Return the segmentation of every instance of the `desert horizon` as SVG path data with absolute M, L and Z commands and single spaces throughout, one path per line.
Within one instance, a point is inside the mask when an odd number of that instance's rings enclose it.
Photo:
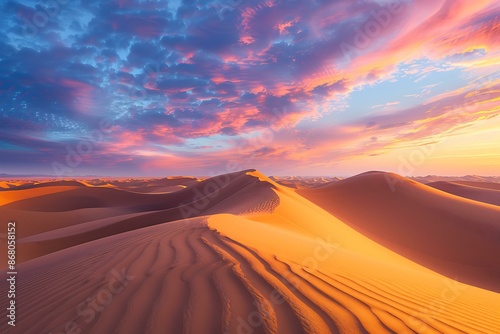
M 69 176 L 17 174 L 0 174 L 0 179 L 7 181 L 16 181 L 16 178 L 25 179 L 30 179 L 30 181 L 63 180 L 75 180 L 92 178 L 97 179 L 116 179 L 150 179 L 173 178 L 185 178 L 189 177 L 194 178 L 204 179 L 224 174 L 225 173 L 222 173 L 209 176 L 207 175 L 184 175 L 180 174 L 164 175 L 127 175 L 123 176 L 101 175 L 77 175 Z M 446 175 L 426 174 L 428 175 L 399 175 L 408 178 L 420 179 L 424 182 L 429 179 L 450 180 L 456 180 L 454 181 L 478 179 L 478 181 L 486 179 L 496 182 L 500 177 L 500 175 L 477 175 L 473 174 L 461 175 L 456 175 L 452 174 Z M 284 178 L 291 178 L 295 177 L 300 178 L 335 178 L 342 179 L 357 176 L 357 175 L 369 172 L 382 172 L 399 174 L 391 171 L 373 170 L 367 170 L 367 171 L 356 174 L 346 176 L 346 175 L 327 174 L 317 175 L 278 175 L 270 174 L 269 177 Z M 229 170 L 226 174 L 231 172 Z

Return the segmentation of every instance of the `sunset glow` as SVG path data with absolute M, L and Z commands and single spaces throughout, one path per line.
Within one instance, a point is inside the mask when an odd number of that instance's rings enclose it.
M 0 133 L 1 173 L 13 174 L 151 176 L 179 174 L 215 175 L 253 167 L 268 175 L 351 175 L 368 170 L 383 170 L 405 175 L 500 175 L 500 4 L 493 0 L 318 1 L 240 0 L 235 6 L 209 1 L 155 1 L 126 0 L 113 2 L 71 1 L 50 10 L 32 1 L 2 3 L 0 69 Z

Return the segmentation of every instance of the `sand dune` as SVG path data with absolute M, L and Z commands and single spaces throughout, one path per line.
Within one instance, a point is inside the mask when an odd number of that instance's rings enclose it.
M 36 195 L 32 195 L 33 191 L 27 191 L 22 193 L 16 192 L 15 200 L 5 203 L 4 209 L 45 212 L 56 212 L 76 210 L 86 208 L 98 208 L 121 207 L 130 212 L 160 210 L 179 206 L 183 204 L 190 204 L 197 201 L 214 203 L 219 200 L 229 197 L 233 193 L 239 191 L 255 182 L 251 179 L 242 177 L 241 173 L 232 173 L 195 183 L 188 187 L 182 189 L 174 194 L 143 194 L 119 189 L 103 187 L 84 187 L 57 189 L 66 191 L 50 191 L 50 190 L 35 192 Z M 139 183 L 144 187 L 144 182 Z
M 500 262 L 490 254 L 500 254 L 500 207 L 470 200 L 449 194 L 394 174 L 371 172 L 327 185 L 318 189 L 299 190 L 298 193 L 317 204 L 374 240 L 413 260 L 441 273 L 464 282 L 496 291 L 500 291 Z
M 200 181 L 202 180 L 192 177 L 182 177 L 169 177 L 161 179 L 133 179 L 129 178 L 112 180 L 96 178 L 94 179 L 70 180 L 46 180 L 32 181 L 28 180 L 6 181 L 0 181 L 0 191 L 11 190 L 31 189 L 43 187 L 64 186 L 78 186 L 95 187 L 114 188 L 138 192 L 170 192 L 181 189 Z
M 276 182 L 281 185 L 287 186 L 287 187 L 299 189 L 308 188 L 313 188 L 325 185 L 325 183 L 342 180 L 338 177 L 311 177 L 293 176 L 281 177 L 275 176 L 271 176 L 270 179 Z
M 64 250 L 29 262 L 20 267 L 19 289 L 23 291 L 18 300 L 20 314 L 25 314 L 15 330 L 19 333 L 59 333 L 68 328 L 77 328 L 83 333 L 324 333 L 409 333 L 413 332 L 434 333 L 489 333 L 498 329 L 496 322 L 500 317 L 495 308 L 498 297 L 486 291 L 453 283 L 426 271 L 397 266 L 400 275 L 380 270 L 397 268 L 384 262 L 370 264 L 369 260 L 342 248 L 329 259 L 320 262 L 316 270 L 295 261 L 312 257 L 317 243 L 314 238 L 292 233 L 285 234 L 287 229 L 260 224 L 257 231 L 252 229 L 253 222 L 237 216 L 215 215 L 208 226 L 203 218 L 158 225 L 114 236 Z M 270 244 L 269 239 L 293 241 L 297 248 L 291 256 L 284 245 L 257 249 L 231 238 L 249 233 L 265 233 L 266 238 L 258 244 Z M 236 224 L 241 231 L 217 232 L 210 225 Z M 352 264 L 353 260 L 363 261 L 363 270 L 373 275 L 360 275 Z M 480 298 L 483 309 L 468 309 Z M 438 304 L 441 312 L 424 311 Z M 420 280 L 418 289 L 412 288 L 414 279 Z M 2 333 L 11 331 L 2 325 Z M 34 312 L 32 305 L 39 305 Z
M 24 237 L 26 244 L 61 244 L 62 248 L 18 265 L 18 322 L 14 329 L 1 322 L 1 333 L 159 333 L 472 333 L 500 333 L 500 294 L 450 279 L 383 246 L 362 233 L 349 221 L 349 225 L 303 197 L 294 190 L 280 185 L 256 171 L 245 171 L 207 180 L 171 194 L 122 194 L 122 190 L 93 188 L 85 196 L 95 197 L 108 207 L 44 212 L 50 214 L 82 211 L 87 220 Z M 438 198 L 446 205 L 467 203 L 477 207 L 475 214 L 483 213 L 483 218 L 495 210 L 495 206 L 469 201 L 401 178 L 394 206 L 402 206 L 406 200 L 416 201 L 423 192 L 435 202 Z M 369 194 L 379 192 L 378 175 L 369 174 L 339 183 L 349 189 L 362 180 Z M 310 190 L 309 197 L 323 205 L 317 198 L 326 194 L 325 200 L 339 200 L 332 185 Z M 48 209 L 69 209 L 56 193 L 39 195 Z M 34 196 L 0 207 L 19 212 L 32 208 Z M 188 192 L 192 196 L 186 205 L 191 217 L 177 217 L 174 210 Z M 420 224 L 425 233 L 441 233 L 443 228 Z M 75 200 L 84 194 L 73 189 L 66 194 Z M 369 205 L 359 209 L 359 202 L 351 203 L 357 211 L 369 211 Z M 460 217 L 473 207 L 455 212 Z M 5 295 L 7 286 L 0 285 L 0 294 Z M 100 218 L 110 213 L 101 209 L 114 210 L 114 215 Z M 423 249 L 428 241 L 417 239 Z M 389 231 L 385 231 L 387 240 L 393 238 Z
M 20 262 L 71 246 L 123 232 L 170 221 L 214 213 L 226 212 L 237 214 L 247 212 L 269 210 L 276 205 L 277 198 L 268 186 L 263 184 L 256 179 L 240 173 L 233 173 L 196 183 L 191 186 L 170 194 L 143 194 L 108 188 L 69 188 L 62 191 L 57 187 L 53 193 L 42 192 L 39 196 L 32 195 L 33 191 L 39 195 L 40 189 L 33 189 L 29 192 L 22 190 L 16 201 L 5 205 L 0 209 L 4 214 L 18 221 L 27 221 L 19 227 L 17 232 L 19 245 L 18 260 Z M 41 227 L 40 222 L 41 217 L 54 222 Z M 0 265 L 5 266 L 5 259 L 0 259 Z
M 500 184 L 496 183 L 478 182 L 469 182 L 463 181 L 449 182 L 442 181 L 438 182 L 433 182 L 426 185 L 455 195 L 474 200 L 495 205 L 500 206 Z
M 8 187 L 2 186 L 0 190 L 15 190 L 30 189 L 48 187 L 60 186 L 73 187 L 83 187 L 86 185 L 82 182 L 73 180 L 57 180 L 55 181 L 29 182 L 10 182 L 12 183 L 3 182 L 4 184 L 8 184 Z
M 457 182 L 455 181 L 464 182 L 472 182 L 489 183 L 493 183 L 500 184 L 500 177 L 496 176 L 480 176 L 476 175 L 456 176 L 444 176 L 429 175 L 425 176 L 419 176 L 411 177 L 410 179 L 414 180 L 421 183 L 427 184 L 433 182 L 438 182 L 442 181 L 447 182 Z
M 120 189 L 137 192 L 144 193 L 165 193 L 177 191 L 187 187 L 194 184 L 202 180 L 192 177 L 167 177 L 167 178 L 152 180 L 137 180 L 115 181 L 109 181 L 109 185 L 110 184 Z
M 32 198 L 34 198 L 33 201 L 35 204 L 39 202 L 38 198 L 45 195 L 49 195 L 61 192 L 63 192 L 75 189 L 80 187 L 68 186 L 55 186 L 51 187 L 30 188 L 12 191 L 13 190 L 5 191 L 0 192 L 0 206 L 6 205 L 10 203 L 15 203 Z

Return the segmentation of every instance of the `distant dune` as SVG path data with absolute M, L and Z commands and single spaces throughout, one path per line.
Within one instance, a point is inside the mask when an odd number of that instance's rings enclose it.
M 427 183 L 443 181 L 448 182 L 468 182 L 493 183 L 500 184 L 500 176 L 480 176 L 476 175 L 456 176 L 445 176 L 429 175 L 427 176 L 420 176 L 410 177 L 410 179 L 423 183 Z
M 423 176 L 407 177 L 411 180 L 425 184 L 429 184 L 435 182 L 447 182 L 471 185 L 475 184 L 479 187 L 483 187 L 500 190 L 500 177 L 492 177 L 494 176 L 486 177 L 473 175 L 469 175 L 460 177 L 443 176 L 429 175 L 427 176 Z M 271 179 L 279 184 L 292 188 L 303 189 L 320 187 L 330 182 L 343 180 L 343 177 L 323 176 L 271 176 L 270 179 Z
M 309 177 L 293 176 L 283 177 L 271 176 L 270 179 L 282 185 L 292 188 L 302 189 L 303 188 L 312 188 L 316 187 L 321 186 L 329 182 L 341 180 L 341 178 L 335 177 Z
M 438 182 L 433 182 L 428 184 L 428 186 L 459 196 L 482 202 L 500 206 L 500 183 L 478 182 L 459 181 L 451 182 L 440 181 Z
M 0 192 L 0 216 L 17 220 L 19 253 L 18 278 L 18 322 L 14 329 L 1 321 L 1 333 L 220 333 L 500 333 L 500 266 L 496 255 L 500 253 L 500 208 L 449 194 L 393 174 L 368 173 L 344 180 L 312 180 L 323 187 L 305 187 L 309 182 L 300 179 L 305 188 L 283 186 L 253 169 L 206 179 L 180 178 L 129 181 L 129 189 L 121 182 L 110 180 L 67 185 L 55 184 Z M 145 193 L 145 188 L 183 186 L 169 192 Z M 7 287 L 1 284 L 0 295 L 5 296 Z

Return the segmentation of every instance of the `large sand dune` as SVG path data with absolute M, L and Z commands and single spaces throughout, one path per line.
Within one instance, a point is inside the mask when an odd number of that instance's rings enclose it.
M 366 192 L 375 197 L 384 195 L 393 200 L 394 220 L 391 229 L 382 229 L 374 208 L 384 204 L 383 199 L 372 206 L 360 199 L 341 199 L 348 209 L 365 213 L 368 226 L 372 220 L 380 229 L 378 234 L 368 229 L 356 215 L 346 216 L 328 203 L 340 201 L 332 184 L 303 194 L 318 204 L 301 197 L 302 190 L 289 189 L 254 171 L 245 171 L 199 182 L 170 194 L 141 194 L 126 190 L 80 187 L 61 191 L 59 186 L 53 193 L 25 194 L 0 207 L 0 214 L 14 216 L 23 212 L 65 216 L 64 222 L 29 233 L 30 227 L 45 223 L 29 215 L 17 220 L 19 227 L 27 225 L 25 235 L 19 240 L 32 259 L 18 265 L 18 321 L 15 329 L 1 322 L 0 333 L 339 333 L 500 333 L 500 294 L 492 291 L 497 286 L 486 279 L 495 276 L 487 269 L 498 268 L 498 257 L 482 253 L 496 250 L 500 241 L 489 238 L 488 233 L 499 228 L 497 207 L 460 198 L 401 178 L 395 186 L 399 193 L 380 193 L 379 176 L 372 174 L 342 181 L 344 195 L 358 194 L 355 185 L 364 183 Z M 434 217 L 422 208 L 433 203 L 432 208 L 455 206 L 454 216 L 462 219 L 454 226 L 460 231 L 454 236 L 467 243 L 467 231 L 473 246 L 468 253 L 454 249 L 454 238 L 437 248 L 443 253 L 435 256 L 444 264 L 452 258 L 471 265 L 484 274 L 467 279 L 483 288 L 462 283 L 439 274 L 430 266 L 425 254 L 415 263 L 389 241 L 403 236 L 408 223 L 401 223 L 400 215 L 409 210 L 425 219 Z M 411 232 L 421 231 L 413 245 L 423 250 L 431 244 L 421 235 L 427 235 L 432 241 L 448 227 L 447 215 L 439 213 L 433 225 L 420 222 Z M 71 222 L 71 212 L 80 214 L 79 221 Z M 475 245 L 476 238 L 483 238 L 484 245 Z M 1 284 L 0 294 L 5 296 L 6 286 Z M 473 228 L 467 225 L 480 222 L 484 225 Z M 430 202 L 416 200 L 431 195 Z M 405 210 L 394 209 L 403 205 Z
M 487 288 L 500 292 L 500 260 L 490 254 L 500 254 L 500 207 L 470 200 L 449 194 L 394 174 L 376 172 L 363 174 L 341 181 L 329 184 L 317 189 L 299 190 L 299 193 L 374 240 L 413 260 L 441 273 L 467 283 Z
M 109 188 L 79 187 L 53 187 L 55 191 L 49 192 L 51 187 L 36 188 L 6 193 L 6 204 L 0 208 L 3 216 L 22 222 L 17 230 L 19 244 L 18 261 L 23 261 L 55 251 L 89 241 L 127 231 L 166 222 L 214 213 L 233 213 L 237 214 L 254 211 L 271 210 L 277 201 L 277 197 L 268 186 L 258 180 L 239 173 L 232 173 L 195 183 L 174 193 L 156 194 L 144 194 Z M 1 258 L 0 265 L 6 266 L 6 259 Z M 48 220 L 47 224 L 40 222 Z

